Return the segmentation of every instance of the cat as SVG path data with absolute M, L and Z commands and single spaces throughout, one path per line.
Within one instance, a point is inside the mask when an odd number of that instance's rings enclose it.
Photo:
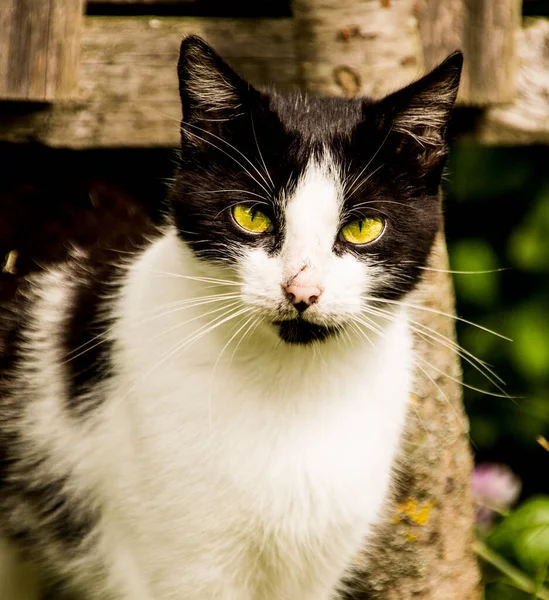
M 416 287 L 441 224 L 439 186 L 446 159 L 448 122 L 458 89 L 463 56 L 458 51 L 422 78 L 380 100 L 311 97 L 251 87 L 199 37 L 189 36 L 182 41 L 178 70 L 183 113 L 180 154 L 166 204 L 164 225 L 133 230 L 119 247 L 74 248 L 67 260 L 27 277 L 2 323 L 4 344 L 0 367 L 0 599 L 37 600 L 48 591 L 54 599 L 110 600 L 328 600 L 337 596 L 339 583 L 380 517 L 387 496 L 408 406 L 412 375 L 411 336 L 402 300 Z

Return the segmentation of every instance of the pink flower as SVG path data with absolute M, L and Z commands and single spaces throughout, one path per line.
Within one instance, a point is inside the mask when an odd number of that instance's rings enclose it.
M 483 529 L 487 529 L 491 526 L 495 514 L 508 511 L 518 499 L 521 489 L 521 481 L 506 464 L 482 463 L 475 467 L 472 476 L 472 490 L 477 509 L 477 525 Z

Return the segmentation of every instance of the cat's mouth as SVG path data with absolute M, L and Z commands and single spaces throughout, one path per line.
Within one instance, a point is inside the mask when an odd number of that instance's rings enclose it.
M 337 334 L 337 328 L 325 326 L 307 321 L 300 317 L 293 319 L 276 321 L 273 323 L 278 329 L 278 335 L 283 341 L 289 344 L 300 344 L 305 345 L 317 341 L 323 341 Z

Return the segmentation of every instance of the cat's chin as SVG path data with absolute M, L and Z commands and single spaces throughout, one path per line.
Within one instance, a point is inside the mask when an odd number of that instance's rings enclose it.
M 337 328 L 329 327 L 307 321 L 301 318 L 287 320 L 275 321 L 274 324 L 277 328 L 279 337 L 285 342 L 289 344 L 295 344 L 306 345 L 316 341 L 324 341 L 338 334 Z

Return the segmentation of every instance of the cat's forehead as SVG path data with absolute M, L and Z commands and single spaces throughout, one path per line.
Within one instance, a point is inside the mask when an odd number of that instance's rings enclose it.
M 336 134 L 350 133 L 356 125 L 360 123 L 363 119 L 362 109 L 363 105 L 362 101 L 338 98 L 321 98 L 295 93 L 273 93 L 268 95 L 270 108 L 275 112 L 285 128 L 301 133 L 305 137 L 316 139 L 328 138 Z

